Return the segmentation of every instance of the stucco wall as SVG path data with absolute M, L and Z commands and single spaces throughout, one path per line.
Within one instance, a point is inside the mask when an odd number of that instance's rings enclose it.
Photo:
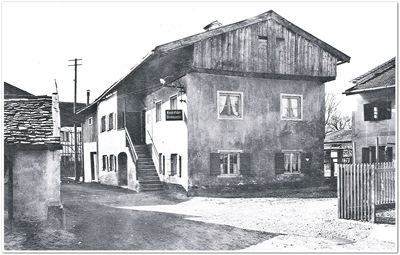
M 48 206 L 57 206 L 61 205 L 60 194 L 60 151 L 35 150 L 16 151 L 13 166 L 14 210 L 14 216 L 16 220 L 46 220 Z
M 311 167 L 313 171 L 310 175 L 322 177 L 323 169 L 324 112 L 324 84 L 314 81 L 305 81 L 266 79 L 193 73 L 191 73 L 184 77 L 188 89 L 187 93 L 189 146 L 188 164 L 190 175 L 190 185 L 197 185 L 231 183 L 262 183 L 276 180 L 274 165 L 275 154 L 284 150 L 296 150 L 312 154 Z M 221 178 L 210 176 L 210 153 L 225 150 L 237 149 L 251 154 L 251 177 L 227 178 Z M 217 90 L 243 92 L 243 119 L 235 120 L 217 119 Z M 280 97 L 281 93 L 303 95 L 303 117 L 302 121 L 281 120 L 280 107 Z
M 159 174 L 160 179 L 164 182 L 176 184 L 180 185 L 186 189 L 188 188 L 188 142 L 187 115 L 187 107 L 186 102 L 180 102 L 181 99 L 186 101 L 186 95 L 181 96 L 178 88 L 163 88 L 144 98 L 143 102 L 146 104 L 146 143 L 148 144 L 152 143 L 151 136 L 152 138 L 158 153 L 162 153 L 165 157 L 165 175 L 160 173 L 158 156 L 154 151 L 153 156 L 153 161 Z M 165 111 L 170 109 L 170 96 L 178 95 L 177 109 L 183 111 L 183 120 L 179 121 L 166 121 L 165 115 Z M 181 158 L 181 177 L 177 174 L 171 176 L 171 154 L 177 154 L 177 173 L 179 170 L 179 155 Z M 161 121 L 156 122 L 156 114 L 155 103 L 161 101 Z
M 136 173 L 136 169 L 134 165 L 128 149 L 126 146 L 126 138 L 124 129 L 117 130 L 117 95 L 115 94 L 110 97 L 100 102 L 97 109 L 97 123 L 99 123 L 98 128 L 98 146 L 99 168 L 99 179 L 100 183 L 110 185 L 118 186 L 118 156 L 121 152 L 125 152 L 128 156 L 128 188 L 133 189 L 137 189 Z M 116 165 L 117 171 L 111 171 L 103 170 L 103 155 L 109 156 L 114 154 L 116 158 Z M 114 129 L 108 131 L 108 117 L 110 113 L 114 113 Z M 101 117 L 106 115 L 107 123 L 107 130 L 101 133 Z
M 395 100 L 395 88 L 370 92 L 366 92 L 359 94 L 351 95 L 357 102 L 357 107 L 355 112 L 353 115 L 353 140 L 355 143 L 355 158 L 357 164 L 362 162 L 362 147 L 376 146 L 376 139 L 378 136 L 379 142 L 379 146 L 385 146 L 387 145 L 393 147 L 393 159 L 396 160 L 396 145 L 395 147 L 396 139 L 395 135 L 396 125 L 396 117 L 397 119 Z M 364 105 L 378 100 L 391 101 L 391 119 L 376 121 L 364 121 Z
M 88 142 L 83 144 L 84 158 L 84 170 L 85 182 L 98 181 L 99 169 L 98 163 L 99 161 L 97 153 L 97 142 Z M 94 160 L 95 162 L 95 168 L 94 175 L 92 178 L 91 165 L 91 152 L 95 152 L 97 156 Z

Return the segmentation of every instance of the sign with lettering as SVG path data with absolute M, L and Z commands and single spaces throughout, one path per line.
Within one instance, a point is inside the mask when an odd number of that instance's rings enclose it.
M 182 110 L 166 110 L 166 121 L 178 121 L 183 120 L 183 114 Z

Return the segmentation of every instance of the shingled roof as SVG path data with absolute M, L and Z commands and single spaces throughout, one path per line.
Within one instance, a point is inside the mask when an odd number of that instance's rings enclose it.
M 346 129 L 342 129 L 344 130 L 340 130 L 332 132 L 326 135 L 324 142 L 325 143 L 334 143 L 347 142 L 351 142 L 352 138 L 352 130 Z
M 4 99 L 4 145 L 16 145 L 55 146 L 60 145 L 60 137 L 53 136 L 52 98 L 48 96 L 40 96 L 35 97 L 16 99 Z
M 355 94 L 368 91 L 377 90 L 386 88 L 395 87 L 396 85 L 396 75 L 395 58 L 393 58 L 388 61 L 376 67 L 351 81 L 351 82 L 356 85 L 352 87 L 344 92 L 342 93 L 348 95 Z

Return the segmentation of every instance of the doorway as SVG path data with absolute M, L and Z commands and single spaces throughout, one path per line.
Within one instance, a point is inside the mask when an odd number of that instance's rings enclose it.
M 118 185 L 121 186 L 126 186 L 127 184 L 127 155 L 125 152 L 121 152 L 118 156 Z
M 126 112 L 126 126 L 133 143 L 134 144 L 145 144 L 146 131 L 145 130 L 145 111 L 141 111 L 143 112 Z
M 96 179 L 97 160 L 97 153 L 95 152 L 90 152 L 90 156 L 91 172 L 91 181 L 95 181 Z

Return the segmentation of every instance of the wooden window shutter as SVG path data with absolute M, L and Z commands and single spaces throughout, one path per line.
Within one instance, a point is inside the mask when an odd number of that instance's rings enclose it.
M 388 162 L 392 162 L 393 160 L 393 148 L 391 147 L 387 147 L 386 150 L 385 161 Z
M 281 174 L 283 174 L 285 170 L 284 165 L 284 153 L 276 153 L 275 156 L 275 173 L 276 175 Z
M 362 163 L 369 163 L 369 149 L 368 147 L 364 147 L 363 149 L 362 147 Z
M 117 115 L 117 128 L 120 129 L 124 128 L 125 127 L 124 122 L 125 122 L 124 119 L 125 112 L 123 111 L 119 111 Z
M 388 102 L 383 102 L 380 104 L 379 111 L 379 119 L 383 120 L 386 119 L 391 119 L 391 103 L 390 101 Z
M 240 174 L 247 176 L 251 175 L 251 160 L 250 153 L 241 153 L 240 156 Z
M 306 173 L 310 172 L 312 159 L 312 154 L 310 153 L 301 153 L 300 158 L 301 156 L 301 171 L 302 173 Z
M 221 174 L 220 165 L 220 154 L 218 153 L 210 153 L 210 175 L 215 176 Z
M 370 121 L 374 119 L 373 116 L 373 105 L 371 104 L 364 104 L 364 121 Z
M 370 163 L 375 163 L 376 161 L 376 147 L 374 146 L 370 146 Z

